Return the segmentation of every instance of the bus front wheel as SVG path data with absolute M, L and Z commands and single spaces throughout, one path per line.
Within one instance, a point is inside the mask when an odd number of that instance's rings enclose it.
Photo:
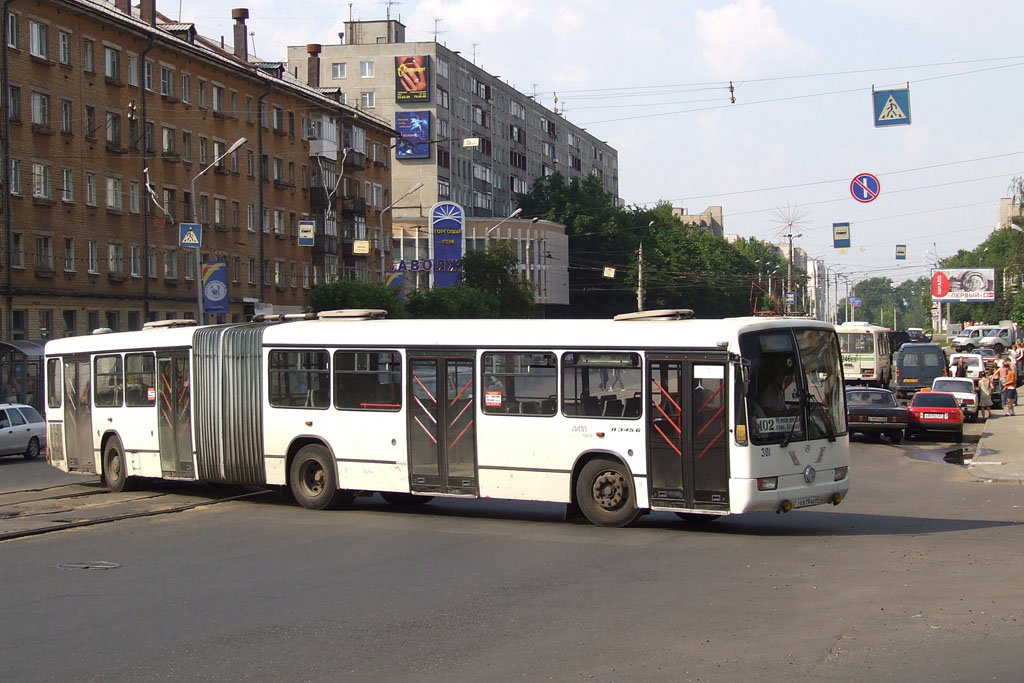
M 305 508 L 321 510 L 334 508 L 352 501 L 354 497 L 350 492 L 337 489 L 337 470 L 333 459 L 324 445 L 312 444 L 302 448 L 293 459 L 290 469 L 290 489 L 297 502 Z
M 576 496 L 580 510 L 594 525 L 612 527 L 623 527 L 635 520 L 639 513 L 636 503 L 634 487 L 627 469 L 619 462 L 604 458 L 598 458 L 587 463 L 582 469 L 576 483 Z
M 105 447 L 102 464 L 103 470 L 103 482 L 111 492 L 119 492 L 131 490 L 131 483 L 127 477 L 125 457 L 122 446 L 117 438 L 110 438 Z

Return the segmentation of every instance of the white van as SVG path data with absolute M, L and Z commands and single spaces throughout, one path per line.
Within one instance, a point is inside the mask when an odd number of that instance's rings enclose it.
M 984 335 L 991 330 L 998 329 L 998 326 L 992 325 L 975 325 L 966 327 L 955 337 L 951 340 L 950 345 L 956 352 L 971 352 L 980 346 L 979 342 Z

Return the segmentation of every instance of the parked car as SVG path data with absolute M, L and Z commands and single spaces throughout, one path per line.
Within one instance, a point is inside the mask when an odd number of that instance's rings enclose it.
M 955 351 L 973 352 L 978 346 L 982 337 L 991 330 L 998 329 L 998 326 L 988 325 L 973 325 L 965 328 L 951 340 L 950 345 Z
M 911 342 L 931 342 L 931 335 L 927 334 L 922 328 L 908 328 L 907 332 Z
M 893 444 L 898 444 L 902 439 L 908 423 L 908 411 L 906 407 L 898 405 L 892 392 L 886 389 L 857 387 L 846 389 L 847 423 L 850 434 L 859 433 L 871 436 L 885 434 Z
M 932 392 L 943 392 L 952 394 L 957 400 L 959 406 L 963 412 L 966 421 L 972 422 L 977 421 L 979 401 L 975 380 L 970 378 L 938 378 L 933 381 Z
M 928 432 L 936 432 L 953 433 L 957 443 L 963 442 L 963 435 L 964 415 L 958 405 L 956 397 L 952 394 L 943 392 L 926 391 L 916 393 L 908 406 L 908 425 L 906 431 L 907 438 L 911 439 L 918 435 Z
M 903 397 L 921 389 L 930 388 L 935 378 L 948 375 L 948 365 L 945 352 L 938 343 L 926 343 L 912 342 L 903 345 L 897 354 L 895 375 L 897 396 Z
M 995 369 L 999 361 L 999 356 L 995 353 L 994 349 L 988 348 L 980 348 L 975 350 L 975 353 L 981 356 L 984 362 L 986 372 L 990 372 Z
M 0 405 L 0 455 L 23 455 L 25 459 L 31 460 L 36 458 L 46 448 L 46 427 L 45 420 L 36 409 L 28 405 L 7 403 Z
M 965 361 L 966 369 L 966 373 L 965 377 L 974 378 L 979 378 L 985 366 L 984 358 L 979 354 L 975 353 L 954 353 L 949 356 L 949 362 L 950 376 L 954 376 L 953 369 L 958 363 L 961 358 Z

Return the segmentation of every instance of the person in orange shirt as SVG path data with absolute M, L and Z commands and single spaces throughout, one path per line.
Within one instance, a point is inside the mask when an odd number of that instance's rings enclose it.
M 1003 396 L 1004 414 L 1009 415 L 1015 415 L 1014 406 L 1016 399 L 1016 388 L 1017 384 L 1016 377 L 1016 371 L 1009 361 L 1004 361 L 1004 368 L 1006 369 L 1005 380 L 1003 387 Z

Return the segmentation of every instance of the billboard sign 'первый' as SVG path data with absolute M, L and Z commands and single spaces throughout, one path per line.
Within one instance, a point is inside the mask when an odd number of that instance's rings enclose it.
M 996 300 L 995 283 L 995 268 L 946 268 L 933 270 L 931 278 L 931 292 L 933 301 L 942 302 L 992 302 Z

